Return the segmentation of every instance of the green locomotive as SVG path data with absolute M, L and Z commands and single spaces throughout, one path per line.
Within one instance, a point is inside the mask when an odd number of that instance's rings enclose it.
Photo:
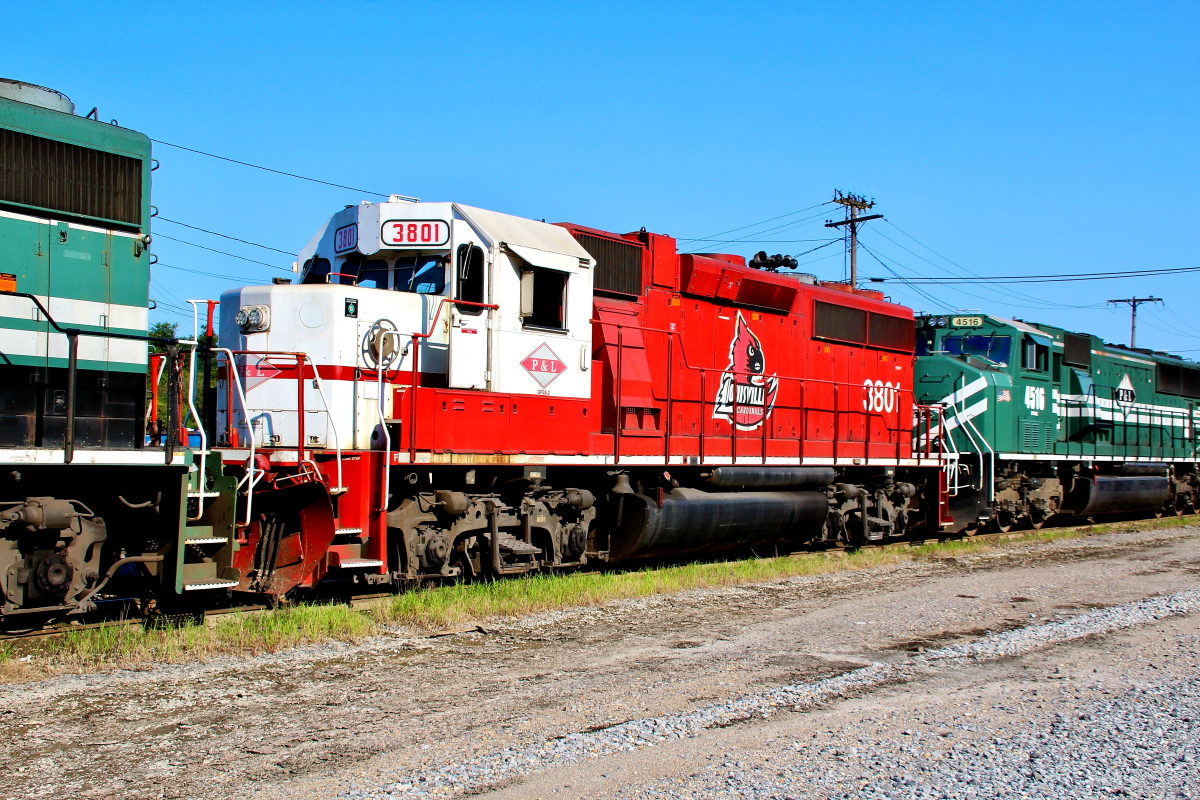
M 0 499 L 0 617 L 8 627 L 93 611 L 99 603 L 127 598 L 165 602 L 234 585 L 228 568 L 234 543 L 231 479 L 220 478 L 220 459 L 209 457 L 203 482 L 181 432 L 181 358 L 176 340 L 157 341 L 166 352 L 170 400 L 165 442 L 150 447 L 146 438 L 148 337 L 151 147 L 146 135 L 76 113 L 70 100 L 58 92 L 28 84 L 0 79 Z
M 944 405 L 950 503 L 955 520 L 952 531 L 969 531 L 981 524 L 1001 531 L 1022 523 L 1038 528 L 1054 515 L 1090 516 L 1128 512 L 1187 513 L 1195 510 L 1198 486 L 1197 404 L 1200 399 L 1200 365 L 1165 353 L 1108 344 L 1091 335 L 1074 333 L 1049 325 L 1000 318 L 972 311 L 917 318 L 916 402 Z

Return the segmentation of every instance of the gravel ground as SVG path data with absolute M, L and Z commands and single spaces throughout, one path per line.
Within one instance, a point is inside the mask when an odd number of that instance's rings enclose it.
M 431 639 L 396 636 L 353 646 L 332 643 L 264 657 L 53 679 L 0 689 L 0 798 L 157 800 L 161 798 L 288 800 L 484 793 L 496 798 L 715 796 L 839 796 L 866 786 L 918 788 L 955 755 L 951 745 L 1001 748 L 989 767 L 1002 768 L 1005 750 L 992 742 L 1049 732 L 1055 711 L 1064 714 L 1060 727 L 1123 697 L 1131 686 L 1164 691 L 1196 676 L 1196 613 L 1177 615 L 1192 602 L 1200 571 L 1200 531 L 1196 528 L 1107 534 L 1035 545 L 1014 543 L 989 553 L 575 609 L 490 624 L 487 632 Z M 916 737 L 951 730 L 928 767 L 920 759 L 936 749 Z M 1159 639 L 1151 634 L 1187 623 L 1191 640 Z M 1171 707 L 1183 710 L 1188 703 L 1181 688 Z M 1169 742 L 1173 724 L 1159 723 Z M 728 787 L 730 771 L 745 774 Z
M 813 683 L 783 686 L 684 713 L 634 720 L 594 732 L 573 734 L 532 748 L 504 750 L 486 757 L 432 771 L 419 771 L 375 791 L 351 790 L 340 796 L 347 798 L 423 797 L 473 792 L 514 776 L 697 735 L 702 731 L 770 717 L 781 710 L 801 711 L 943 670 L 968 668 L 977 663 L 1012 658 L 1055 645 L 1111 633 L 1200 610 L 1200 591 L 1192 590 L 1114 607 L 1047 624 L 1031 626 L 924 653 L 901 663 L 878 663 Z M 913 796 L 1012 796 L 1013 792 L 1028 791 L 1035 796 L 1059 796 L 1079 778 L 1089 787 L 1107 792 L 1122 785 L 1121 773 L 1151 769 L 1150 778 L 1178 764 L 1181 772 L 1200 779 L 1200 765 L 1193 765 L 1200 728 L 1200 682 L 1180 681 L 1151 695 L 1136 690 L 1071 721 L 1059 714 L 1048 732 L 948 748 L 939 733 L 914 736 L 905 750 L 938 749 L 939 769 Z M 797 794 L 796 783 L 810 781 L 813 773 L 800 764 L 766 779 L 761 769 L 745 774 L 737 762 L 723 764 L 688 789 L 660 786 L 651 796 L 685 797 L 740 796 L 771 799 Z M 867 782 L 844 796 L 891 797 L 918 783 L 910 774 L 899 774 L 878 783 Z M 876 759 L 872 767 L 902 773 L 914 768 L 910 759 L 887 764 Z M 828 746 L 817 754 L 838 758 L 861 753 Z M 1192 755 L 1178 756 L 1174 751 L 1179 743 L 1189 744 Z M 868 751 L 878 751 L 877 743 L 862 742 Z M 1108 746 L 1096 746 L 1099 741 L 1121 741 Z M 1174 702 L 1186 710 L 1171 713 Z

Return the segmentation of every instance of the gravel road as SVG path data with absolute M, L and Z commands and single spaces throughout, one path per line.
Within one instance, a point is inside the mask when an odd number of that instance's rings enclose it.
M 513 621 L 488 632 L 436 639 L 389 637 L 355 647 L 330 645 L 259 658 L 52 680 L 0 690 L 0 708 L 9 736 L 0 743 L 0 798 L 379 798 L 487 793 L 495 797 L 1005 797 L 1182 796 L 1200 780 L 1196 758 L 1200 695 L 1196 681 L 1200 530 L 1176 529 L 1010 547 L 980 556 L 622 603 Z

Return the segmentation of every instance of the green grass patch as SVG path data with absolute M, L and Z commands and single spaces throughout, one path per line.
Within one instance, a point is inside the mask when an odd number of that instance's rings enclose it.
M 379 624 L 370 615 L 342 605 L 313 605 L 284 606 L 271 612 L 233 613 L 208 618 L 204 621 L 161 627 L 121 624 L 90 626 L 51 637 L 17 640 L 0 644 L 0 681 L 28 680 L 50 674 L 90 671 L 109 668 L 143 668 L 151 664 L 176 663 L 208 659 L 224 655 L 253 655 L 305 644 L 334 640 L 357 642 L 379 632 Z M 25 661 L 17 658 L 17 654 L 33 657 Z
M 368 608 L 355 609 L 345 605 L 321 604 L 286 606 L 270 611 L 216 615 L 201 622 L 169 627 L 112 624 L 69 631 L 60 636 L 0 642 L 0 682 L 20 682 L 57 674 L 113 668 L 144 668 L 152 664 L 189 662 L 227 655 L 251 655 L 333 640 L 355 643 L 374 635 L 395 633 L 398 625 L 431 632 L 466 623 L 474 624 L 573 607 L 594 607 L 611 602 L 704 589 L 763 583 L 793 577 L 872 569 L 904 562 L 953 558 L 1013 547 L 1129 530 L 1169 529 L 1197 524 L 1197 517 L 1113 522 L 1073 528 L 1056 528 L 1009 535 L 1004 538 L 972 538 L 859 550 L 803 553 L 782 557 L 686 564 L 631 571 L 549 574 L 501 581 L 459 584 L 408 592 L 374 601 Z

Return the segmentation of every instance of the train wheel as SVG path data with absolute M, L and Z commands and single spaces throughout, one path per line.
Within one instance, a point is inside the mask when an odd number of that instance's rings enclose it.
M 1039 530 L 1043 528 L 1046 523 L 1048 516 L 1041 509 L 1031 508 L 1028 518 L 1030 528 L 1034 530 Z
M 1002 510 L 997 510 L 990 526 L 994 532 L 1006 533 L 1012 530 L 1016 523 L 1016 516 L 1010 512 Z
M 1192 504 L 1192 499 L 1190 494 L 1181 493 L 1176 495 L 1174 503 L 1174 512 L 1175 516 L 1183 516 L 1191 512 Z

